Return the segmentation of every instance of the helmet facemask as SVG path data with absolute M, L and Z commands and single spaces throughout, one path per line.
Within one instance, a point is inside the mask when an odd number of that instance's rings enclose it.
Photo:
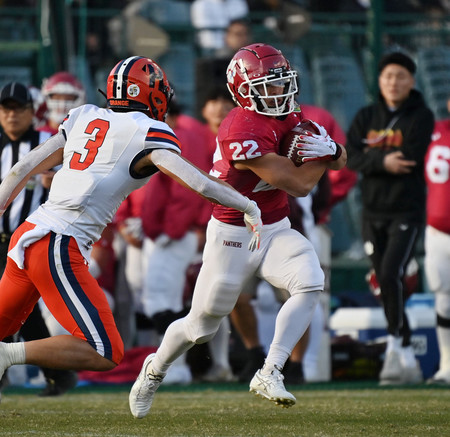
M 295 106 L 295 96 L 298 92 L 297 79 L 296 81 L 297 73 L 294 71 L 288 71 L 283 67 L 284 71 L 280 73 L 274 73 L 264 77 L 247 81 L 241 84 L 238 90 L 239 94 L 244 98 L 248 98 L 253 104 L 253 111 L 264 115 L 277 116 L 287 115 L 293 111 Z M 283 87 L 281 94 L 270 95 L 269 86 Z

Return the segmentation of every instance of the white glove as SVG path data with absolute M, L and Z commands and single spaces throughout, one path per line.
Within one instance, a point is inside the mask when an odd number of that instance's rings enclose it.
M 261 218 L 261 212 L 257 205 L 255 201 L 249 201 L 248 205 L 244 211 L 244 220 L 248 230 L 253 233 L 252 237 L 247 248 L 251 251 L 253 251 L 260 248 L 260 241 L 262 228 L 263 224 Z
M 326 135 L 318 135 L 311 133 L 299 135 L 299 141 L 297 145 L 298 149 L 298 153 L 301 158 L 302 162 L 317 161 L 329 161 L 336 160 L 340 155 L 340 148 L 330 137 L 322 127 Z
M 125 219 L 123 223 L 125 227 L 124 230 L 127 234 L 131 235 L 134 239 L 143 240 L 142 219 L 139 217 L 129 217 Z
M 311 120 L 310 120 L 313 125 L 319 130 L 319 135 L 325 137 L 329 137 L 328 133 L 325 128 L 316 122 Z

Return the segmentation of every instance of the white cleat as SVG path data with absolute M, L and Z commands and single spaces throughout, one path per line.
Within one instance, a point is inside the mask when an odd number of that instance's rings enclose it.
M 259 369 L 250 382 L 250 391 L 258 396 L 265 398 L 284 408 L 288 408 L 295 404 L 296 398 L 285 389 L 283 381 L 284 377 L 278 369 L 274 369 L 270 375 L 263 375 Z
M 427 384 L 438 385 L 450 385 L 450 369 L 448 370 L 440 370 L 430 378 L 427 380 Z
M 403 371 L 400 359 L 400 352 L 395 350 L 391 350 L 386 354 L 382 369 L 379 376 L 379 385 L 400 385 L 402 380 L 402 371 Z
M 163 381 L 164 375 L 156 375 L 151 369 L 151 365 L 149 371 L 147 368 L 151 363 L 155 355 L 155 353 L 148 355 L 144 362 L 138 377 L 132 387 L 129 396 L 129 404 L 132 415 L 136 418 L 142 418 L 147 415 L 151 407 L 155 393 Z

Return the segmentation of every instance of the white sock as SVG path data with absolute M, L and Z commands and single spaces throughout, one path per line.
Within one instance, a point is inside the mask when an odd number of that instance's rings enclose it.
M 6 357 L 9 364 L 8 367 L 12 365 L 19 364 L 25 364 L 26 360 L 25 351 L 25 342 L 16 342 L 14 343 L 3 343 L 6 353 Z
M 261 374 L 265 375 L 269 375 L 275 370 L 281 371 L 285 363 L 289 357 L 291 352 L 287 349 L 280 345 L 276 345 L 272 344 L 270 347 L 270 357 L 268 355 L 263 366 L 261 370 Z
M 283 368 L 294 347 L 305 332 L 311 321 L 321 292 L 304 292 L 292 296 L 283 304 L 278 313 L 276 319 L 274 336 L 263 368 L 261 373 L 266 374 L 270 373 L 274 368 L 281 369 Z
M 411 368 L 415 368 L 417 364 L 416 359 L 412 346 L 406 346 L 408 347 L 403 347 L 401 348 L 400 359 L 401 365 L 404 367 Z
M 400 353 L 402 341 L 402 337 L 396 337 L 392 335 L 388 335 L 387 337 L 387 341 L 386 354 L 394 350 Z
M 436 330 L 439 348 L 440 356 L 440 369 L 445 371 L 450 370 L 450 329 L 438 326 Z
M 214 337 L 208 344 L 212 359 L 214 365 L 220 368 L 226 369 L 230 369 L 229 358 L 229 349 L 230 329 L 230 325 L 228 317 L 224 317 L 220 323 L 219 328 Z

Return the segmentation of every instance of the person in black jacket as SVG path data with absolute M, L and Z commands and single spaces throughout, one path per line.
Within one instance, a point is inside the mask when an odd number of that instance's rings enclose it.
M 422 373 L 414 354 L 410 340 L 411 332 L 404 308 L 405 298 L 402 281 L 408 262 L 413 255 L 417 238 L 423 228 L 426 196 L 426 187 L 424 177 L 424 159 L 434 126 L 433 114 L 426 104 L 420 92 L 414 89 L 416 65 L 409 55 L 402 52 L 391 52 L 383 56 L 379 64 L 379 84 L 380 94 L 377 102 L 359 110 L 350 126 L 347 138 L 348 167 L 361 173 L 362 233 L 365 251 L 371 262 L 380 285 L 382 301 L 387 322 L 388 337 L 385 358 L 379 378 L 382 385 L 393 384 L 416 383 L 422 381 Z

